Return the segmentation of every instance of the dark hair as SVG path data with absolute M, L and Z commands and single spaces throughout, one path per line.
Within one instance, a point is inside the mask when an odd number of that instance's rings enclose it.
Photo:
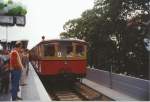
M 28 52 L 30 50 L 26 49 L 25 48 L 25 52 Z
M 16 43 L 15 46 L 15 47 L 19 48 L 17 47 L 21 47 L 22 44 L 20 43 Z

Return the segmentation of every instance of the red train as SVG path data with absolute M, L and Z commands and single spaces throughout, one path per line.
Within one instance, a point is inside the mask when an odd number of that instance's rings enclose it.
M 40 76 L 45 76 L 49 78 L 59 78 L 63 77 L 78 78 L 82 78 L 86 76 L 87 57 L 87 43 L 84 41 L 79 40 L 61 39 L 56 39 L 52 40 L 44 40 L 38 44 L 30 50 L 30 58 L 33 65 L 35 69 Z

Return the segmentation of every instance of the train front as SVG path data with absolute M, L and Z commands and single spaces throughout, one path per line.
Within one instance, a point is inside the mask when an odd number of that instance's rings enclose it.
M 37 63 L 39 64 L 37 66 L 39 70 L 38 71 L 39 74 L 50 79 L 55 79 L 53 80 L 60 79 L 79 79 L 85 77 L 86 75 L 87 57 L 87 43 L 83 41 L 73 40 L 53 40 L 49 41 L 46 41 L 37 46 L 37 50 L 39 51 L 38 56 L 40 56 Z

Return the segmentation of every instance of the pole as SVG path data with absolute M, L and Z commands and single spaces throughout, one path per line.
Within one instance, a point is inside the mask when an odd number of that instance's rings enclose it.
M 110 67 L 110 71 L 109 73 L 110 75 L 109 74 L 110 78 L 110 87 L 112 90 L 112 64 Z
M 6 50 L 8 50 L 8 26 L 6 24 Z

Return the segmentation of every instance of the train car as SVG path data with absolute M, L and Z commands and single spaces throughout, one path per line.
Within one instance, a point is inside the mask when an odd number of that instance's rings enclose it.
M 52 40 L 44 40 L 42 41 L 30 50 L 30 58 L 33 65 L 36 71 L 40 76 L 44 76 L 50 78 L 56 79 L 64 77 L 75 78 L 82 78 L 86 76 L 87 57 L 87 44 L 86 42 L 81 40 L 77 40 L 73 39 L 74 40 L 68 39 L 54 39 Z

